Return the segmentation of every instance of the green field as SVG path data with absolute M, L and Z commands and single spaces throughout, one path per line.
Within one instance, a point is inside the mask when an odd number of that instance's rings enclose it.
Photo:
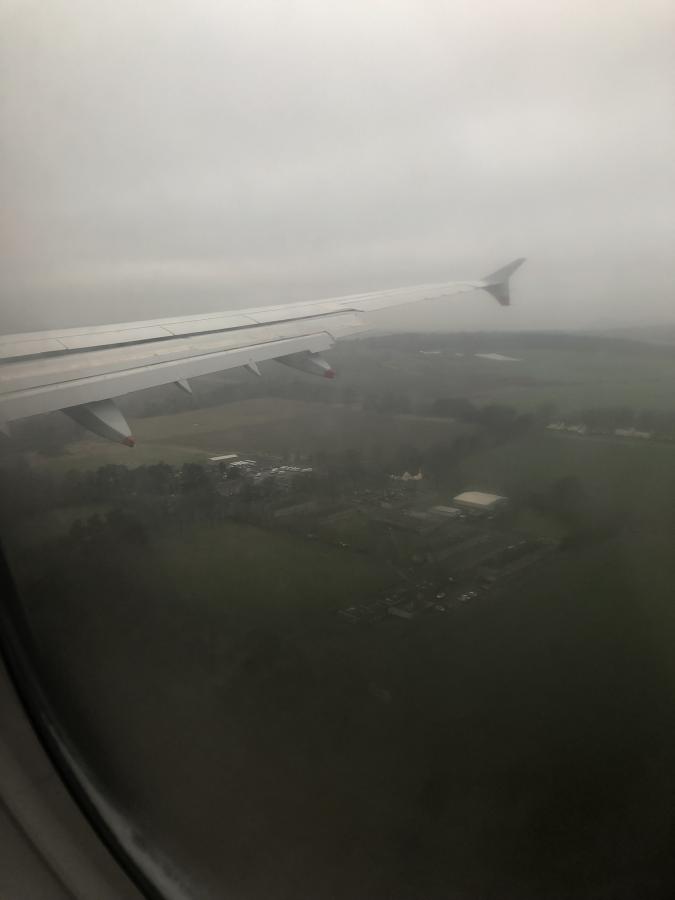
M 228 452 L 277 457 L 299 454 L 305 457 L 319 451 L 336 453 L 356 447 L 369 454 L 385 454 L 402 443 L 423 449 L 437 442 L 447 442 L 472 430 L 463 424 L 429 416 L 385 415 L 353 408 L 296 400 L 266 398 L 240 401 L 172 415 L 129 419 L 137 444 L 132 448 L 99 439 L 87 438 L 67 445 L 62 454 L 50 457 L 33 454 L 33 463 L 61 473 L 73 468 L 93 469 L 110 463 L 129 466 L 162 462 L 178 465 L 184 462 L 207 462 L 209 457 Z
M 335 351 L 337 368 L 344 356 L 342 377 L 358 388 L 360 378 L 370 385 L 386 385 L 390 389 L 410 392 L 417 396 L 465 396 L 479 403 L 504 403 L 522 411 L 531 411 L 543 404 L 555 404 L 562 415 L 590 407 L 630 406 L 639 409 L 672 409 L 675 404 L 675 350 L 638 345 L 629 348 L 609 342 L 600 349 L 580 343 L 578 348 L 531 349 L 525 341 L 520 346 L 515 336 L 507 336 L 501 344 L 498 337 L 473 335 L 471 348 L 446 347 L 442 334 L 437 342 L 442 352 L 438 355 L 426 355 L 418 351 L 387 348 L 384 338 L 379 345 L 340 344 Z M 476 357 L 474 353 L 496 353 L 512 357 L 517 361 L 499 361 Z M 430 337 L 426 342 L 427 348 L 434 345 Z
M 387 588 L 390 573 L 353 555 L 230 524 L 156 542 L 146 551 L 126 554 L 123 566 L 79 570 L 62 601 L 48 603 L 43 593 L 30 604 L 31 617 L 47 661 L 47 677 L 70 734 L 127 814 L 158 841 L 179 867 L 199 859 L 216 882 L 254 897 L 270 896 L 281 878 L 289 892 L 320 896 L 328 872 L 334 897 L 384 897 L 503 896 L 504 884 L 520 897 L 616 897 L 622 885 L 638 891 L 646 878 L 662 878 L 671 845 L 672 804 L 664 785 L 674 784 L 675 611 L 671 600 L 675 563 L 668 540 L 621 540 L 587 552 L 560 555 L 538 574 L 451 616 L 363 628 L 337 624 L 334 607 Z
M 185 462 L 205 463 L 208 454 L 196 448 L 177 444 L 173 445 L 152 440 L 140 442 L 132 448 L 96 437 L 88 437 L 68 444 L 59 455 L 43 455 L 38 452 L 26 454 L 27 460 L 36 467 L 46 469 L 57 474 L 63 474 L 72 469 L 81 470 L 94 470 L 109 464 L 132 467 L 163 462 L 173 465 L 180 465 Z

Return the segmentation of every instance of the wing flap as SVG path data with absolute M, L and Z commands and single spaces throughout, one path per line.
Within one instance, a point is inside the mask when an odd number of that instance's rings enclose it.
M 241 315 L 221 315 L 206 318 L 192 319 L 187 321 L 168 323 L 163 326 L 164 330 L 170 334 L 176 336 L 235 330 L 256 324 L 256 320 L 249 316 Z
M 87 400 L 109 399 L 128 392 L 206 374 L 303 351 L 324 351 L 339 337 L 364 330 L 363 322 L 352 313 L 343 313 L 314 320 L 291 321 L 221 333 L 203 334 L 169 340 L 17 360 L 0 366 L 0 420 L 8 421 L 83 403 Z
M 166 329 L 159 326 L 149 326 L 123 331 L 110 331 L 93 334 L 81 334 L 69 336 L 64 336 L 59 339 L 66 349 L 72 351 L 114 346 L 125 343 L 140 343 L 148 341 L 165 339 L 171 335 Z
M 67 349 L 64 343 L 56 337 L 34 337 L 27 335 L 13 335 L 0 340 L 0 360 L 18 358 L 49 353 L 62 352 Z
M 0 366 L 0 403 L 11 392 L 57 382 L 65 382 L 172 360 L 178 360 L 292 338 L 323 331 L 335 338 L 363 330 L 364 326 L 360 319 L 350 312 L 313 320 L 284 322 L 219 333 L 174 337 L 170 340 L 109 347 L 76 353 L 64 353 L 18 360 Z
M 8 422 L 16 419 L 112 398 L 135 391 L 242 366 L 304 351 L 316 353 L 328 349 L 334 342 L 332 336 L 324 332 L 245 346 L 234 349 L 205 353 L 128 368 L 43 384 L 2 394 L 2 420 Z

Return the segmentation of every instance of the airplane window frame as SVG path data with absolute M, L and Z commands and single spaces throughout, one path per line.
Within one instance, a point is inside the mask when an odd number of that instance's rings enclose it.
M 83 784 L 66 753 L 67 741 L 60 737 L 58 721 L 43 685 L 39 670 L 39 663 L 30 630 L 0 537 L 0 657 L 19 703 L 31 726 L 33 733 L 71 799 L 109 855 L 140 894 L 148 900 L 166 900 L 165 894 L 135 859 L 107 821 Z

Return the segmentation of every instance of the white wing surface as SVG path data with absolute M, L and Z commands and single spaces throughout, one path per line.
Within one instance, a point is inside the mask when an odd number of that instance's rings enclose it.
M 305 371 L 330 378 L 335 373 L 320 355 L 340 338 L 367 329 L 365 324 L 357 314 L 484 288 L 503 305 L 509 305 L 509 277 L 525 260 L 519 259 L 480 280 L 421 285 L 293 304 L 250 308 L 226 312 L 126 323 L 0 336 L 0 428 L 13 420 L 61 409 L 94 432 L 133 445 L 128 425 L 112 399 L 127 393 L 172 382 L 189 391 L 189 378 L 245 365 L 257 374 L 257 363 L 271 358 Z

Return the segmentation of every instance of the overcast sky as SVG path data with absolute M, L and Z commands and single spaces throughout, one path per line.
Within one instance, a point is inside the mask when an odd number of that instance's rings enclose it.
M 478 277 L 520 255 L 529 257 L 514 286 L 515 306 L 505 311 L 487 296 L 471 294 L 404 312 L 380 314 L 377 326 L 458 328 L 586 327 L 675 320 L 675 6 L 671 0 L 380 0 L 211 0 L 0 2 L 2 237 L 2 331 L 11 331 L 158 316 L 318 297 L 426 281 Z

